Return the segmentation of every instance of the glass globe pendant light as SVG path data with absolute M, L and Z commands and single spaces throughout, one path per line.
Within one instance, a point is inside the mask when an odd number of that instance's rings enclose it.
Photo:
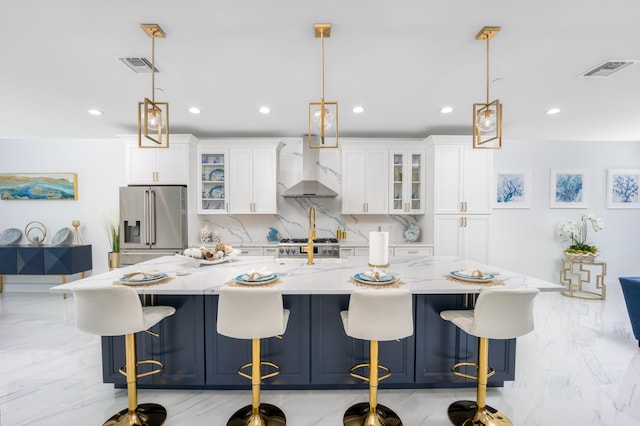
M 487 108 L 483 111 L 478 111 L 476 118 L 476 127 L 483 133 L 491 131 L 495 129 L 497 124 L 495 111 Z
M 325 102 L 324 89 L 324 39 L 330 37 L 331 29 L 331 24 L 314 24 L 314 36 L 321 39 L 321 84 L 322 96 L 320 102 L 309 102 L 308 109 L 308 146 L 311 148 L 338 148 L 338 102 Z
M 155 75 L 156 71 L 155 64 L 155 38 L 166 38 L 164 31 L 156 24 L 141 24 L 142 29 L 150 37 L 152 42 L 151 85 L 152 94 L 151 99 L 145 98 L 143 102 L 138 102 L 138 127 L 139 147 L 144 148 L 169 148 L 169 125 L 168 120 L 169 106 L 167 102 L 155 102 Z
M 502 105 L 499 100 L 489 101 L 489 40 L 495 36 L 500 31 L 501 27 L 485 27 L 475 36 L 476 40 L 486 40 L 486 103 L 473 103 L 473 148 L 480 149 L 478 148 L 498 149 L 502 148 Z

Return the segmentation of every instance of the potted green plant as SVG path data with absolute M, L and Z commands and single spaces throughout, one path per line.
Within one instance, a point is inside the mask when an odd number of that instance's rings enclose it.
M 565 257 L 570 260 L 579 261 L 587 261 L 591 262 L 598 256 L 598 250 L 595 245 L 587 243 L 587 234 L 588 228 L 587 224 L 590 223 L 595 232 L 603 229 L 604 225 L 603 220 L 592 214 L 584 214 L 577 220 L 571 220 L 561 223 L 558 228 L 558 235 L 562 237 L 566 237 L 571 241 L 571 245 L 564 251 Z
M 111 252 L 108 253 L 108 262 L 109 270 L 121 267 L 120 256 L 120 233 L 119 226 L 111 224 L 109 231 L 109 240 L 111 247 Z

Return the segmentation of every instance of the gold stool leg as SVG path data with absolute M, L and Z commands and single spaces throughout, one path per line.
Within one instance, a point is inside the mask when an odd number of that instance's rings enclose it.
M 261 356 L 260 339 L 252 339 L 252 358 L 251 371 L 252 393 L 252 404 L 244 407 L 235 412 L 227 422 L 227 426 L 282 426 L 286 425 L 286 419 L 283 411 L 279 408 L 271 404 L 260 404 L 261 366 Z
M 449 406 L 448 413 L 450 419 L 453 424 L 457 426 L 512 426 L 511 421 L 501 412 L 491 407 L 486 405 L 486 391 L 488 379 L 488 339 L 482 337 L 478 339 L 478 360 L 477 383 L 477 401 L 459 401 L 455 402 Z
M 386 406 L 377 403 L 379 378 L 379 341 L 370 341 L 369 372 L 369 402 L 356 404 L 347 409 L 343 417 L 343 424 L 346 426 L 402 426 L 402 422 L 397 414 Z
M 135 334 L 129 334 L 125 336 L 126 366 L 126 373 L 128 400 L 128 408 L 121 411 L 115 414 L 102 425 L 105 426 L 159 426 L 163 425 L 167 415 L 166 409 L 158 404 L 149 403 L 137 405 L 137 370 L 136 351 Z

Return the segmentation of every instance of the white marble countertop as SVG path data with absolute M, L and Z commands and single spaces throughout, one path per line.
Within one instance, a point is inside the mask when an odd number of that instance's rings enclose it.
M 277 285 L 284 294 L 349 294 L 357 286 L 349 281 L 353 275 L 370 269 L 367 265 L 368 258 L 364 256 L 357 256 L 344 259 L 315 259 L 315 265 L 306 265 L 306 259 L 278 259 L 268 256 L 238 256 L 220 264 L 196 267 L 188 267 L 183 256 L 165 256 L 134 265 L 95 275 L 65 284 L 52 287 L 50 291 L 56 293 L 69 293 L 77 286 L 98 286 L 111 285 L 126 273 L 141 271 L 157 270 L 166 273 L 171 279 L 167 283 L 134 286 L 142 293 L 153 294 L 180 294 L 184 295 L 213 294 L 217 293 L 218 289 L 236 277 L 252 269 L 266 268 L 280 277 L 280 281 Z M 494 274 L 507 287 L 535 287 L 543 291 L 560 291 L 565 288 L 560 285 L 482 264 L 453 257 L 409 256 L 390 258 L 390 267 L 386 269 L 387 273 L 397 274 L 403 285 L 415 294 L 454 294 L 475 293 L 485 286 L 481 284 L 455 282 L 443 277 L 453 271 L 475 269 Z

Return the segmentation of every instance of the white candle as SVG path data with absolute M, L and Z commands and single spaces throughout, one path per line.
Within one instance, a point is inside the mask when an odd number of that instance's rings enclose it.
M 388 232 L 372 232 L 369 233 L 369 265 L 376 267 L 384 267 L 388 266 Z

